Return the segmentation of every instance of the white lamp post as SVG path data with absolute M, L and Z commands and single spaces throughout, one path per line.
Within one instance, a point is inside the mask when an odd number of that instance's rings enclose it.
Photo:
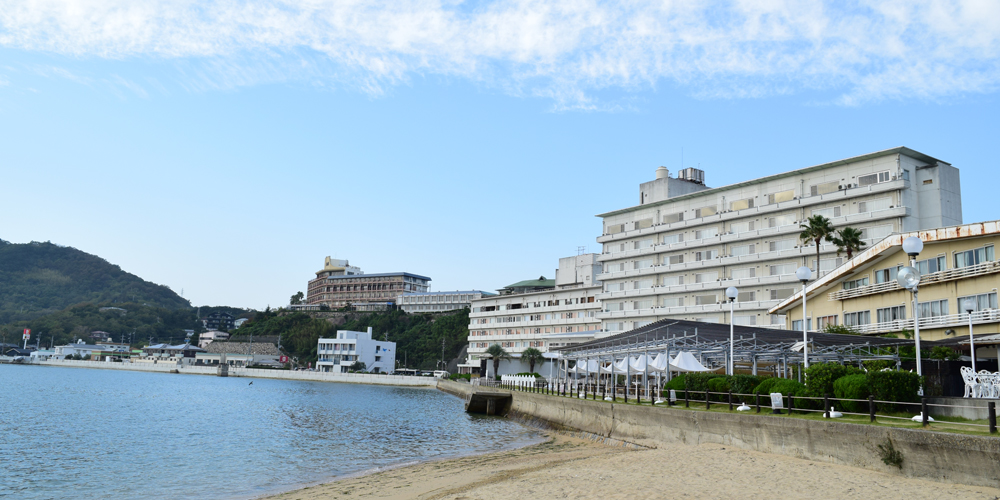
M 726 296 L 729 300 L 730 304 L 730 351 L 728 371 L 728 375 L 734 375 L 734 319 L 733 315 L 734 311 L 734 303 L 738 296 L 738 289 L 735 287 L 728 287 L 725 291 Z
M 803 348 L 804 368 L 809 368 L 808 351 L 807 327 L 808 323 L 807 310 L 806 285 L 810 278 L 812 273 L 809 267 L 805 266 L 801 266 L 795 271 L 796 276 L 802 283 L 802 318 L 803 338 Z
M 972 314 L 976 309 L 976 299 L 972 298 L 967 298 L 964 302 L 964 308 L 967 312 L 969 316 L 970 349 L 972 361 L 972 369 L 975 374 L 976 371 L 976 355 L 973 334 L 973 323 Z
M 902 244 L 903 250 L 907 253 L 910 258 L 910 266 L 905 267 L 897 272 L 897 281 L 900 286 L 912 292 L 913 296 L 914 324 L 914 332 L 917 370 L 918 376 L 922 376 L 919 327 L 919 322 L 920 316 L 919 312 L 918 289 L 920 278 L 920 274 L 916 267 L 916 258 L 923 249 L 923 243 L 920 237 L 907 237 Z M 923 396 L 923 388 L 921 383 L 918 395 Z

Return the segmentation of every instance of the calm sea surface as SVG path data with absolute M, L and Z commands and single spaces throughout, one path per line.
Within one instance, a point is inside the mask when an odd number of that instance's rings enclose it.
M 540 441 L 538 434 L 501 418 L 466 415 L 461 399 L 433 390 L 344 384 L 48 367 L 0 365 L 0 497 L 23 499 L 194 498 L 245 499 L 379 468 L 420 461 L 507 449 Z

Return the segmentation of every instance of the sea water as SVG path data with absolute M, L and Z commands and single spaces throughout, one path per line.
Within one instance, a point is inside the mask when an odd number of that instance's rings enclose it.
M 201 498 L 218 499 L 245 499 L 288 490 L 345 476 L 410 463 L 507 449 L 540 441 L 538 433 L 504 419 L 465 414 L 462 400 L 433 389 L 138 372 L 38 366 L 0 365 L 0 497 L 23 499 Z

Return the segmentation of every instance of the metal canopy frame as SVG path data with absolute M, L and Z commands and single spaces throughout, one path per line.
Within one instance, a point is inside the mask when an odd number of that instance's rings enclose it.
M 562 359 L 568 361 L 599 360 L 600 366 L 609 361 L 613 363 L 625 357 L 663 353 L 671 357 L 682 351 L 690 352 L 707 368 L 713 371 L 727 366 L 730 354 L 729 325 L 666 319 L 614 336 L 556 349 Z M 766 367 L 786 376 L 789 365 L 803 363 L 801 332 L 740 326 L 736 326 L 733 353 L 734 364 L 748 367 L 755 375 L 760 367 Z M 810 335 L 808 355 L 810 362 L 858 363 L 870 360 L 887 360 L 899 365 L 898 346 L 914 345 L 912 340 L 815 332 Z M 641 371 L 633 375 L 645 375 Z

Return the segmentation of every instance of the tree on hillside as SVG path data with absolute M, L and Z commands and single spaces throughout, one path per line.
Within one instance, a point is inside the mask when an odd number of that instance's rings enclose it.
M 816 246 L 816 251 L 817 257 L 816 262 L 815 277 L 819 278 L 820 266 L 820 245 L 823 240 L 831 241 L 831 237 L 834 232 L 834 230 L 829 219 L 821 215 L 816 215 L 808 218 L 805 224 L 799 224 L 802 231 L 798 238 L 804 242 L 814 242 Z
M 304 297 L 304 296 L 303 292 L 299 291 L 297 293 L 291 296 L 290 301 L 290 305 L 297 305 L 301 304 Z
M 534 368 L 537 363 L 543 362 L 544 359 L 543 354 L 541 351 L 533 347 L 529 347 L 522 352 L 521 356 L 522 360 L 527 361 L 529 365 L 529 372 L 534 373 Z
M 852 259 L 854 252 L 860 251 L 866 244 L 862 239 L 862 231 L 851 227 L 844 227 L 828 239 L 837 246 L 837 255 L 839 256 L 841 252 L 845 252 L 849 260 Z
M 511 359 L 510 354 L 502 347 L 498 344 L 492 344 L 487 348 L 486 353 L 492 356 L 492 361 L 494 370 L 493 372 L 495 377 L 498 372 L 499 364 L 501 360 Z

